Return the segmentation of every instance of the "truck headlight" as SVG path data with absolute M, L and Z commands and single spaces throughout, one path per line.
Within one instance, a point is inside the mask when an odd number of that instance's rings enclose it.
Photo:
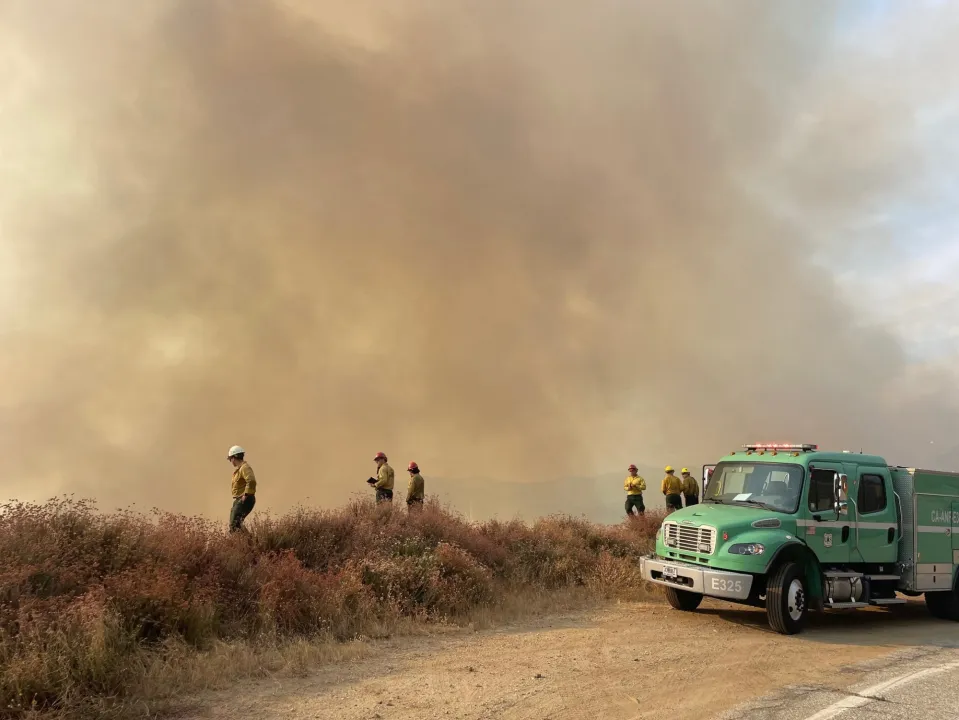
M 749 543 L 747 544 L 741 543 L 731 545 L 728 549 L 728 552 L 732 554 L 745 555 L 760 555 L 764 553 L 764 547 L 762 544 L 754 543 Z

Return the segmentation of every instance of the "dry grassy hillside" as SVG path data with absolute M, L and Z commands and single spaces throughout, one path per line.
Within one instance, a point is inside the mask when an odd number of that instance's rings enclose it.
M 0 522 L 0 716 L 14 717 L 30 711 L 101 717 L 124 714 L 136 706 L 140 718 L 177 693 L 193 691 L 212 671 L 220 681 L 265 673 L 291 653 L 306 663 L 349 640 L 466 621 L 480 613 L 490 618 L 509 614 L 519 598 L 532 603 L 573 593 L 581 599 L 635 596 L 644 590 L 635 558 L 648 547 L 662 517 L 654 515 L 618 526 L 599 526 L 571 517 L 551 517 L 529 525 L 516 521 L 473 524 L 444 508 L 429 504 L 419 516 L 362 502 L 332 511 L 301 509 L 279 518 L 258 518 L 245 535 L 228 536 L 219 525 L 201 519 L 157 513 L 149 517 L 129 512 L 100 513 L 90 503 L 59 499 L 41 505 L 13 504 L 3 507 Z

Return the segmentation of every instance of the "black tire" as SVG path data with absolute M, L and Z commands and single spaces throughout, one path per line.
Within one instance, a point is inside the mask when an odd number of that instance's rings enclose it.
M 675 609 L 689 612 L 697 610 L 703 599 L 703 595 L 698 593 L 666 587 L 665 590 L 667 600 L 671 606 Z
M 929 592 L 925 593 L 925 601 L 927 608 L 931 615 L 939 619 L 955 621 L 959 621 L 959 594 L 955 591 L 941 591 L 939 592 Z
M 766 608 L 768 621 L 771 628 L 780 634 L 791 635 L 801 632 L 805 625 L 808 615 L 808 591 L 804 574 L 798 564 L 788 561 L 776 569 L 767 581 L 766 600 Z

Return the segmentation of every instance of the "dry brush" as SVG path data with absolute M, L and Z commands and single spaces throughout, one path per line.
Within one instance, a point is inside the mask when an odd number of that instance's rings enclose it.
M 358 501 L 338 510 L 297 509 L 280 518 L 261 517 L 251 523 L 249 532 L 228 536 L 216 522 L 155 511 L 150 517 L 129 511 L 101 514 L 92 503 L 60 498 L 41 504 L 10 503 L 0 513 L 0 714 L 11 717 L 34 712 L 104 715 L 121 712 L 133 702 L 160 702 L 174 691 L 172 664 L 194 674 L 213 650 L 261 649 L 321 640 L 347 641 L 394 632 L 400 625 L 460 622 L 478 612 L 494 612 L 519 596 L 544 597 L 574 590 L 589 598 L 635 597 L 645 590 L 637 568 L 637 556 L 647 549 L 662 519 L 654 513 L 618 526 L 600 526 L 572 517 L 549 517 L 528 525 L 520 521 L 471 523 L 447 509 L 430 503 L 418 515 Z M 233 673 L 253 672 L 234 657 Z

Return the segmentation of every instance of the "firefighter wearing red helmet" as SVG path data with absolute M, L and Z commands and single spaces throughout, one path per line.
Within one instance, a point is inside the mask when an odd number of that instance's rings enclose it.
M 411 461 L 408 466 L 408 471 L 410 475 L 406 501 L 408 508 L 411 512 L 422 508 L 425 497 L 425 483 L 416 461 Z
M 383 452 L 377 452 L 374 458 L 377 468 L 375 480 L 372 484 L 376 491 L 376 499 L 377 503 L 386 502 L 392 502 L 393 497 L 394 477 L 394 472 L 391 466 L 388 464 L 387 457 Z
M 627 516 L 634 516 L 633 509 L 636 515 L 643 515 L 645 511 L 643 496 L 646 486 L 645 480 L 638 473 L 638 469 L 634 464 L 630 464 L 628 468 L 628 475 L 625 481 L 624 485 L 627 496 L 625 506 Z

